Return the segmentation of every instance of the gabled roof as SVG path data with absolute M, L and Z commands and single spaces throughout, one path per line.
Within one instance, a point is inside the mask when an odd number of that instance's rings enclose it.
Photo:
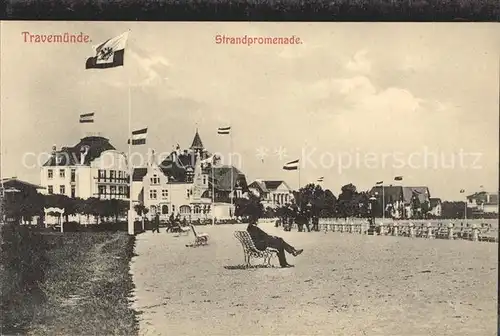
M 420 202 L 428 201 L 430 197 L 430 193 L 428 187 L 413 187 L 391 186 L 376 186 L 371 189 L 370 194 L 374 195 L 376 192 L 380 198 L 383 194 L 386 203 L 389 203 L 403 200 L 405 204 L 409 204 L 411 201 L 414 194 L 418 196 Z
M 204 149 L 204 147 L 199 134 L 197 129 L 192 143 L 192 144 L 190 148 L 193 149 Z
M 26 181 L 20 180 L 16 177 L 13 177 L 9 178 L 5 178 L 1 179 L 1 181 L 0 188 L 2 183 L 5 189 L 7 189 L 13 187 L 27 187 L 37 189 L 45 189 L 45 187 L 35 184 Z
M 469 200 L 475 200 L 485 205 L 497 205 L 498 201 L 498 193 L 494 192 L 490 192 L 482 191 L 481 192 L 477 192 L 471 195 L 467 196 L 468 201 Z
M 239 185 L 243 189 L 247 188 L 245 175 L 235 167 L 231 166 L 220 166 L 218 167 L 214 167 L 214 179 L 210 174 L 208 180 L 210 188 L 212 187 L 212 183 L 214 183 L 214 188 L 220 191 L 230 191 Z
M 90 136 L 81 139 L 79 143 L 72 147 L 64 147 L 60 150 L 55 152 L 53 156 L 43 165 L 46 166 L 61 166 L 76 165 L 80 164 L 80 153 L 85 150 L 85 147 L 88 146 L 88 152 L 85 158 L 84 165 L 88 165 L 105 151 L 110 150 L 115 150 L 115 147 L 110 144 L 108 139 L 100 136 Z
M 257 188 L 264 192 L 270 192 L 275 190 L 280 186 L 283 184 L 289 189 L 290 189 L 286 182 L 282 180 L 262 180 L 258 179 L 251 183 L 249 187 Z
M 160 164 L 159 167 L 164 175 L 173 177 L 174 180 L 180 182 L 185 181 L 186 178 L 187 168 L 191 167 L 191 169 L 196 166 L 197 160 L 197 156 L 195 152 L 191 150 L 183 152 L 177 155 L 175 151 L 171 152 Z M 201 160 L 208 158 L 211 154 L 206 151 L 202 151 L 201 156 Z

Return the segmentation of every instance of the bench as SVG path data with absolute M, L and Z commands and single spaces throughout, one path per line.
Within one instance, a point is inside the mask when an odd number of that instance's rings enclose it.
M 236 231 L 234 234 L 235 236 L 240 242 L 242 246 L 244 254 L 245 264 L 246 267 L 251 267 L 251 258 L 263 258 L 264 260 L 263 264 L 267 266 L 271 266 L 271 259 L 273 255 L 277 255 L 278 251 L 272 248 L 267 248 L 263 251 L 257 249 L 250 235 L 247 231 Z
M 195 229 L 194 225 L 191 224 L 190 227 L 194 235 L 195 239 L 194 243 L 193 244 L 194 247 L 202 245 L 208 245 L 208 243 L 209 235 L 206 233 L 197 233 Z

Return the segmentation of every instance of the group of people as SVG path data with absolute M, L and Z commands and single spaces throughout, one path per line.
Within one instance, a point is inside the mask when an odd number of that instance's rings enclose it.
M 300 209 L 294 204 L 282 206 L 278 212 L 279 218 L 276 222 L 275 227 L 283 226 L 284 231 L 291 231 L 293 224 L 297 224 L 298 232 L 303 232 L 307 229 L 307 232 L 315 231 L 319 231 L 319 216 L 314 209 L 307 207 L 303 209 Z
M 189 224 L 188 223 L 185 217 L 183 217 L 182 221 L 179 214 L 178 213 L 175 217 L 173 213 L 172 213 L 169 218 L 167 225 L 166 233 L 167 232 L 175 232 L 175 229 L 180 227 L 182 226 L 186 226 Z M 158 212 L 156 212 L 153 218 L 152 223 L 151 229 L 153 233 L 157 232 L 157 233 L 161 232 L 159 231 L 160 223 L 160 216 Z

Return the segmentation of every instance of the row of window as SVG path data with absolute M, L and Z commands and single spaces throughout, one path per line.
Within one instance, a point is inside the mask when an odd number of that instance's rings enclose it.
M 108 186 L 98 186 L 98 194 L 121 195 L 127 195 L 128 193 L 128 188 L 125 186 L 109 186 L 109 189 Z
M 158 191 L 155 189 L 150 189 L 149 192 L 149 199 L 154 200 L 156 200 L 158 197 Z M 162 189 L 161 194 L 162 199 L 167 199 L 169 195 L 168 193 L 168 189 Z M 189 198 L 192 194 L 192 190 L 188 189 L 187 191 L 186 189 L 186 198 Z
M 196 214 L 205 214 L 210 212 L 211 210 L 211 206 L 209 205 L 199 206 L 197 205 L 193 207 L 193 213 Z M 181 214 L 190 214 L 191 212 L 191 207 L 186 205 L 184 205 L 179 208 Z M 168 205 L 161 205 L 161 214 L 165 214 L 164 215 L 169 213 L 169 209 Z M 152 205 L 150 208 L 150 213 L 153 214 L 160 210 L 158 206 Z M 175 214 L 175 205 L 171 205 L 172 210 Z
M 107 173 L 108 171 L 106 170 L 98 170 L 98 181 L 105 181 L 109 180 L 110 182 L 127 181 L 128 177 L 128 175 L 125 171 L 121 171 L 109 170 L 109 175 L 109 177 Z
M 65 185 L 60 185 L 59 188 L 59 194 L 66 194 L 66 190 Z M 47 187 L 48 193 L 49 194 L 54 194 L 54 186 L 50 185 Z M 73 185 L 71 188 L 71 197 L 74 198 L 76 194 L 76 189 Z
M 128 179 L 128 175 L 127 173 L 123 171 L 119 171 L 111 170 L 109 172 L 109 176 L 106 175 L 108 175 L 106 170 L 98 170 L 98 178 L 99 180 L 104 179 L 109 179 L 113 181 L 116 180 L 124 180 Z M 66 178 L 66 169 L 60 169 L 58 170 L 59 174 L 59 178 Z M 47 173 L 48 179 L 53 179 L 54 175 L 54 170 L 52 169 L 48 169 Z M 71 169 L 71 182 L 75 182 L 76 175 L 76 171 L 75 169 Z
M 160 179 L 155 173 L 150 179 L 150 184 L 153 185 L 159 185 L 160 183 Z M 186 182 L 193 182 L 193 180 L 192 176 L 188 175 L 186 178 Z M 208 180 L 206 175 L 203 175 L 203 184 L 206 185 Z
M 66 169 L 59 169 L 59 177 L 62 178 L 66 178 Z M 71 169 L 71 182 L 75 182 L 76 176 L 76 171 L 75 169 Z M 53 179 L 54 175 L 54 170 L 52 169 L 48 169 L 47 175 L 48 173 L 48 179 Z

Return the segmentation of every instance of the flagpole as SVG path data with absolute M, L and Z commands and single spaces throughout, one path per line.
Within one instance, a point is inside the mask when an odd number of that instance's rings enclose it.
M 298 165 L 298 187 L 297 191 L 301 190 L 300 189 L 301 182 L 300 175 L 300 163 L 301 163 L 299 160 Z
M 135 235 L 134 222 L 133 210 L 132 193 L 132 183 L 133 171 L 131 159 L 132 134 L 132 113 L 131 90 L 131 82 L 130 71 L 127 71 L 128 79 L 128 141 L 128 155 L 129 177 L 129 202 L 128 225 L 128 235 Z M 129 33 L 131 31 L 129 28 Z
M 382 201 L 383 205 L 382 210 L 383 216 L 383 220 L 382 222 L 386 221 L 385 220 L 385 190 L 384 183 L 382 183 Z
M 465 225 L 467 222 L 467 200 L 468 202 L 467 198 L 465 190 L 464 189 L 465 201 L 464 217 Z
M 233 130 L 231 126 L 230 131 L 230 156 L 231 176 L 231 198 L 230 196 L 231 202 L 231 215 L 230 217 L 232 218 L 234 214 L 233 204 L 234 200 L 234 192 L 233 169 L 232 160 L 233 144 L 233 140 L 232 138 Z
M 214 161 L 213 159 L 211 164 L 212 176 L 212 204 L 211 209 L 212 221 L 212 225 L 215 225 L 215 189 L 214 168 Z

